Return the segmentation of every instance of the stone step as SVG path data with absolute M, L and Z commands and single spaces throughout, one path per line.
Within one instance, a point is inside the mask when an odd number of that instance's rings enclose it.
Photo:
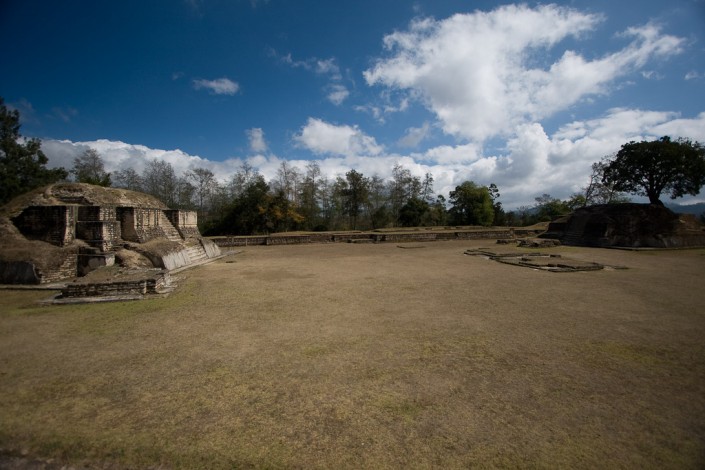
M 578 230 L 573 229 L 566 231 L 563 236 L 561 242 L 564 244 L 579 244 L 583 237 L 583 232 L 582 228 Z
M 43 271 L 39 272 L 41 283 L 52 283 L 57 282 L 75 277 L 78 275 L 77 266 L 77 254 L 68 254 L 60 265 L 51 267 Z
M 192 263 L 198 262 L 204 260 L 208 258 L 207 254 L 204 249 L 200 244 L 187 246 L 186 250 L 190 259 Z
M 580 245 L 582 241 L 584 232 L 588 219 L 587 217 L 572 217 L 569 225 L 560 242 L 565 245 Z
M 159 225 L 164 233 L 167 239 L 173 241 L 182 241 L 182 237 L 178 231 L 171 222 L 166 215 L 162 212 L 159 216 Z

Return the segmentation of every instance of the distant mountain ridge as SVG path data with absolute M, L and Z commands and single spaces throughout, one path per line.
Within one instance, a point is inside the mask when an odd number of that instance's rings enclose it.
M 700 215 L 705 213 L 705 203 L 700 203 L 689 205 L 672 204 L 664 204 L 671 210 L 676 213 L 691 214 Z

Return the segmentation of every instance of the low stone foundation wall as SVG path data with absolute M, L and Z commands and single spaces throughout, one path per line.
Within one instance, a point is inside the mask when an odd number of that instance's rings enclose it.
M 296 235 L 294 236 L 279 236 L 267 237 L 265 241 L 265 245 L 279 245 L 302 244 L 307 244 L 311 242 L 309 236 L 303 235 Z
M 490 230 L 486 231 L 470 231 L 456 232 L 457 238 L 460 239 L 484 239 L 507 238 L 512 238 L 516 235 L 510 230 Z
M 508 229 L 469 230 L 452 230 L 435 232 L 429 231 L 416 231 L 385 233 L 375 232 L 349 233 L 329 233 L 298 235 L 250 236 L 237 236 L 215 237 L 210 238 L 217 246 L 223 248 L 259 245 L 283 245 L 317 243 L 374 242 L 397 242 L 395 243 L 473 239 L 500 239 L 537 236 L 542 231 L 506 228 Z
M 369 240 L 373 240 L 376 234 L 372 233 L 345 233 L 341 234 L 334 234 L 331 239 L 332 242 L 338 242 L 336 243 L 345 242 L 351 242 Z
M 546 230 L 525 229 L 519 228 L 515 228 L 513 229 L 512 229 L 515 237 L 518 238 L 532 237 L 536 237 L 541 234 Z
M 209 239 L 221 248 L 236 247 L 247 246 L 266 245 L 267 243 L 268 236 L 229 236 L 225 237 L 214 237 Z
M 161 292 L 161 290 L 170 285 L 170 277 L 168 272 L 161 271 L 146 277 L 135 279 L 119 279 L 103 282 L 76 282 L 68 284 L 61 292 L 62 298 L 100 297 L 113 296 L 157 294 Z
M 438 233 L 397 233 L 395 234 L 379 234 L 374 237 L 374 241 L 379 242 L 414 242 L 435 241 L 439 240 Z M 455 233 L 453 237 L 456 238 Z

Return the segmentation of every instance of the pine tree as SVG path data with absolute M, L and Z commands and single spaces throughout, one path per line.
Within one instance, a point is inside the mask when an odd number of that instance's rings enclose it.
M 66 179 L 68 174 L 64 168 L 47 169 L 46 166 L 48 159 L 41 150 L 41 142 L 37 139 L 25 139 L 19 134 L 20 124 L 20 116 L 18 111 L 9 109 L 5 106 L 4 101 L 0 97 L 0 204 L 4 204 L 15 197 L 38 187 Z

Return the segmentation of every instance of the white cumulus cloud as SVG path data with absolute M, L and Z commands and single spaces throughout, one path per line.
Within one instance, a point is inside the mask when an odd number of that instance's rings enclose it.
M 421 127 L 412 127 L 407 129 L 404 136 L 398 141 L 398 145 L 402 147 L 406 147 L 413 148 L 417 147 L 425 138 L 427 138 L 430 132 L 430 123 L 425 121 Z
M 394 90 L 404 90 L 434 113 L 446 133 L 464 139 L 481 141 L 494 136 L 511 136 L 517 126 L 544 118 L 567 108 L 592 95 L 605 93 L 614 80 L 643 66 L 652 58 L 668 56 L 680 52 L 683 39 L 662 34 L 654 24 L 629 29 L 620 36 L 630 41 L 623 49 L 596 59 L 589 59 L 572 50 L 556 51 L 560 43 L 568 38 L 580 39 L 584 35 L 593 32 L 602 20 L 600 16 L 556 5 L 545 5 L 532 8 L 525 5 L 506 5 L 489 12 L 458 14 L 443 20 L 423 19 L 412 22 L 407 30 L 394 32 L 383 39 L 389 56 L 378 60 L 375 65 L 364 72 L 364 78 L 369 85 L 381 85 Z M 554 59 L 556 52 L 561 56 Z
M 214 80 L 198 79 L 193 80 L 193 87 L 198 90 L 202 89 L 206 89 L 215 94 L 222 95 L 235 95 L 239 90 L 239 84 L 227 78 L 219 78 Z
M 186 153 L 179 149 L 169 150 L 155 149 L 142 145 L 131 144 L 119 141 L 101 139 L 100 140 L 81 142 L 74 142 L 66 140 L 42 140 L 42 150 L 49 159 L 48 166 L 53 168 L 57 167 L 72 168 L 74 158 L 82 154 L 88 149 L 96 150 L 101 156 L 104 162 L 106 172 L 112 172 L 132 168 L 139 173 L 143 172 L 148 162 L 155 159 L 165 161 L 172 165 L 176 173 L 180 174 L 194 167 L 204 167 L 211 170 L 220 178 L 226 178 L 233 172 L 238 163 L 227 160 L 223 162 L 216 162 Z
M 325 60 L 317 59 L 313 59 L 312 62 L 314 65 L 313 67 L 316 73 L 323 75 L 329 75 L 332 79 L 336 80 L 340 80 L 342 78 L 341 76 L 339 67 L 336 62 L 335 58 L 330 58 Z
M 343 85 L 339 84 L 331 84 L 329 87 L 329 92 L 327 96 L 328 100 L 332 103 L 336 105 L 340 105 L 349 97 L 350 93 L 347 88 Z
M 264 131 L 260 128 L 253 128 L 245 131 L 248 137 L 249 143 L 249 147 L 252 152 L 259 153 L 266 152 L 268 148 L 267 144 L 264 137 Z
M 374 138 L 361 131 L 357 126 L 339 125 L 332 124 L 316 118 L 309 118 L 298 134 L 294 135 L 294 140 L 298 145 L 311 151 L 315 154 L 322 155 L 350 156 L 363 155 L 371 156 L 378 155 L 383 151 L 383 147 L 376 142 Z

